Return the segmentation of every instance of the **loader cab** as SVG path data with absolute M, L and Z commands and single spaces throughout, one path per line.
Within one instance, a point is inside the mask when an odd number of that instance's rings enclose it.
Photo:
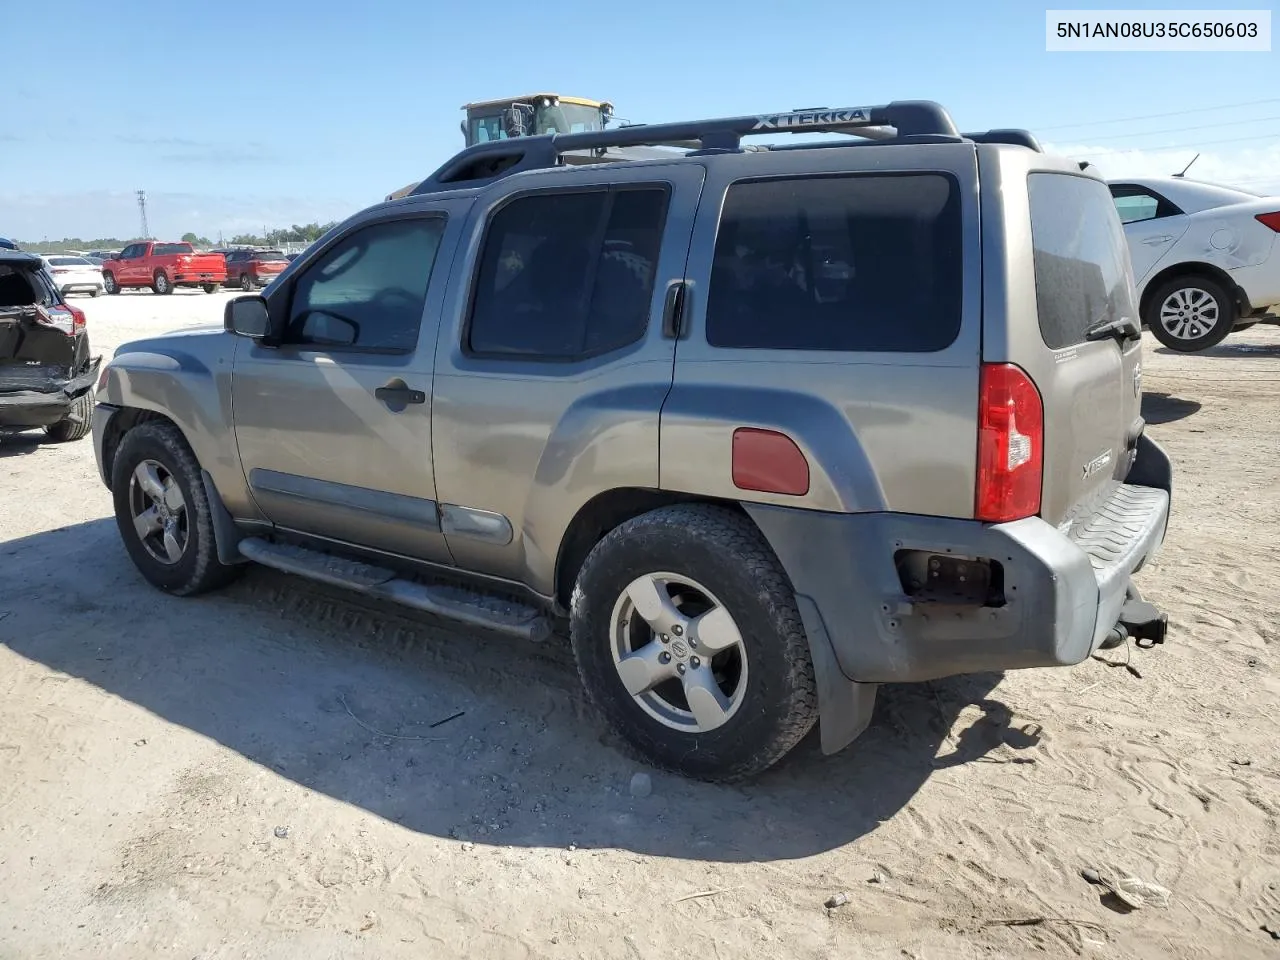
M 585 133 L 603 130 L 612 115 L 612 104 L 601 101 L 542 93 L 520 97 L 471 103 L 463 106 L 466 116 L 462 129 L 466 146 L 503 139 L 551 134 Z

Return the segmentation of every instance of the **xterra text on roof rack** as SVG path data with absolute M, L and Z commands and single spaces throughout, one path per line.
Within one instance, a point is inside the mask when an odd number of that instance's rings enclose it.
M 248 560 L 533 640 L 567 620 L 583 684 L 612 724 L 650 762 L 700 778 L 732 780 L 758 773 L 788 752 L 819 720 L 824 749 L 839 750 L 867 726 L 878 684 L 977 671 L 1076 663 L 1128 634 L 1163 640 L 1165 618 L 1140 598 L 1132 578 L 1162 544 L 1169 510 L 1170 464 L 1140 419 L 1140 333 L 1123 233 L 1105 183 L 1015 130 L 962 136 L 939 105 L 907 102 L 875 107 L 690 122 L 488 142 L 462 151 L 405 198 L 371 207 L 335 228 L 283 272 L 268 292 L 229 303 L 224 334 L 160 337 L 123 346 L 103 374 L 94 422 L 95 446 L 126 546 L 141 572 L 162 590 L 189 595 L 224 583 Z M 852 134 L 829 142 L 744 147 L 743 138 L 783 130 Z

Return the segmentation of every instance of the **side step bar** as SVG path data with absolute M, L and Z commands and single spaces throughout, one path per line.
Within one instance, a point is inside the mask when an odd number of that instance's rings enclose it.
M 275 543 L 252 536 L 239 542 L 239 551 L 247 559 L 284 572 L 355 591 L 364 595 L 387 600 L 461 623 L 492 630 L 534 642 L 544 640 L 552 633 L 549 619 L 533 607 L 446 584 L 426 585 L 400 577 L 392 570 L 291 545 Z

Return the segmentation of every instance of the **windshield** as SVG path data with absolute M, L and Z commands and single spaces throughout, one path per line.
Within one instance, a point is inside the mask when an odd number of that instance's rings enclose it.
M 532 127 L 528 132 L 533 135 L 576 133 L 602 130 L 600 111 L 595 107 L 562 103 L 553 107 L 537 107 Z M 471 117 L 468 122 L 468 144 L 474 144 L 507 138 L 501 112 L 490 115 Z
M 539 108 L 536 115 L 536 134 L 565 133 L 578 133 L 602 129 L 599 108 L 564 103 L 555 106 Z
M 156 243 L 153 248 L 153 256 L 160 256 L 182 254 L 189 254 L 193 252 L 193 248 L 191 244 L 187 243 Z

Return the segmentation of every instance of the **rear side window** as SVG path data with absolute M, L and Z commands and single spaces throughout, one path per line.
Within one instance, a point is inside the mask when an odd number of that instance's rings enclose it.
M 1107 185 L 1085 177 L 1054 173 L 1032 173 L 1028 178 L 1039 325 L 1044 342 L 1052 349 L 1060 349 L 1084 342 L 1086 331 L 1097 323 L 1126 317 L 1137 320 L 1129 255 L 1123 229 Z
M 158 243 L 153 246 L 153 256 L 177 255 L 184 254 L 190 254 L 194 251 L 190 243 Z
M 598 355 L 638 342 L 646 332 L 668 199 L 665 185 L 591 192 L 546 194 L 521 197 L 504 206 L 493 218 L 487 231 L 474 297 L 467 344 L 472 353 L 516 359 L 573 360 Z
M 961 220 L 958 189 L 952 177 L 936 173 L 871 175 L 745 182 L 731 186 L 726 194 L 716 246 L 707 305 L 707 339 L 714 347 L 850 351 L 932 352 L 946 348 L 955 340 L 961 324 Z

